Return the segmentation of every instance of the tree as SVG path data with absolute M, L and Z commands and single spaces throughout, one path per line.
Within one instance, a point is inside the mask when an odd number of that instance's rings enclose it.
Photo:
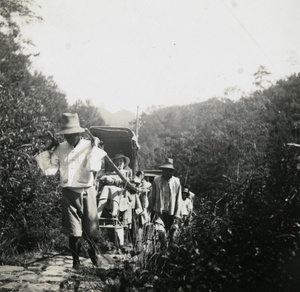
M 232 100 L 237 100 L 239 99 L 244 95 L 246 94 L 237 86 L 230 86 L 232 87 L 227 87 L 224 92 L 225 97 L 228 98 Z
M 0 223 L 2 235 L 0 245 L 1 254 L 13 245 L 20 250 L 35 247 L 39 240 L 44 241 L 49 239 L 53 231 L 52 227 L 58 225 L 59 218 L 57 204 L 58 200 L 56 183 L 50 183 L 46 184 L 40 175 L 33 159 L 34 155 L 41 150 L 45 142 L 46 130 L 54 131 L 60 114 L 67 109 L 65 95 L 61 93 L 51 78 L 46 78 L 38 73 L 33 75 L 29 72 L 31 68 L 30 55 L 23 54 L 23 49 L 20 29 L 15 21 L 17 17 L 33 17 L 28 6 L 32 1 L 0 1 L 0 9 L 2 29 L 0 33 L 0 115 L 1 137 L 0 149 L 1 153 L 0 162 L 1 173 L 0 190 Z
M 258 69 L 256 73 L 252 74 L 254 75 L 254 80 L 253 84 L 260 90 L 262 90 L 270 86 L 271 85 L 271 81 L 269 81 L 266 77 L 271 74 L 269 71 L 267 71 L 266 67 L 261 65 Z
M 257 91 L 237 102 L 231 102 L 227 100 L 212 100 L 192 107 L 195 114 L 189 113 L 193 118 L 194 132 L 188 124 L 174 118 L 169 129 L 177 128 L 176 134 L 170 130 L 169 137 L 160 137 L 167 149 L 182 163 L 183 169 L 188 157 L 193 153 L 190 176 L 193 185 L 197 187 L 196 198 L 201 196 L 201 203 L 197 207 L 198 214 L 189 226 L 178 231 L 180 235 L 169 249 L 150 259 L 145 269 L 155 276 L 154 288 L 161 290 L 220 291 L 299 291 L 300 281 L 296 271 L 300 264 L 299 242 L 300 210 L 299 188 L 300 184 L 300 173 L 297 167 L 299 160 L 299 147 L 287 146 L 287 142 L 300 143 L 299 113 L 300 97 L 300 75 L 292 75 L 286 80 L 280 80 L 274 85 L 262 91 Z M 183 107 L 178 110 L 180 116 L 186 116 L 187 107 Z M 158 269 L 156 263 L 160 263 L 165 269 Z M 164 115 L 161 110 L 157 115 Z M 181 131 L 183 126 L 187 132 Z

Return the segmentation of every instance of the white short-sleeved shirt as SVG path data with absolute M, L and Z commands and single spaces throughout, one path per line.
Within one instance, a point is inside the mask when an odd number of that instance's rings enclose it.
M 62 187 L 81 188 L 91 187 L 94 181 L 93 172 L 98 172 L 101 168 L 101 163 L 102 159 L 107 153 L 98 147 L 93 147 L 91 142 L 89 140 L 81 139 L 75 148 L 67 142 L 60 143 L 51 156 L 50 155 L 49 151 L 45 151 L 36 156 L 35 158 L 39 166 L 45 175 L 55 175 L 59 169 L 60 173 L 60 183 Z

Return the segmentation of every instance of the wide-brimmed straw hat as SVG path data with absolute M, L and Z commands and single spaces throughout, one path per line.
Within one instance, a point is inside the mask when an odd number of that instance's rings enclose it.
M 166 158 L 164 164 L 158 167 L 161 169 L 168 169 L 175 170 L 174 166 L 173 165 L 173 159 L 171 158 Z
M 125 167 L 127 167 L 129 165 L 130 161 L 130 159 L 128 157 L 121 153 L 119 153 L 115 155 L 112 159 L 112 161 L 116 160 L 117 159 L 122 158 L 124 159 Z
M 72 134 L 85 132 L 85 129 L 80 126 L 78 114 L 76 113 L 63 113 L 62 117 L 61 126 L 61 130 L 55 133 L 58 135 L 65 134 Z

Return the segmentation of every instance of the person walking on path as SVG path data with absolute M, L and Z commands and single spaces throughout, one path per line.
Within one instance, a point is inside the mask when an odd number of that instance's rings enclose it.
M 62 232 L 69 237 L 69 245 L 73 259 L 73 269 L 80 269 L 80 264 L 79 255 L 81 246 L 82 238 L 88 241 L 89 247 L 88 253 L 94 266 L 99 266 L 99 262 L 96 250 L 96 242 L 99 237 L 99 224 L 97 215 L 96 190 L 94 184 L 94 172 L 101 170 L 101 160 L 107 153 L 98 147 L 100 140 L 96 137 L 93 142 L 82 138 L 80 134 L 86 131 L 80 126 L 78 113 L 63 113 L 62 120 L 61 130 L 55 134 L 64 136 L 65 142 L 59 143 L 52 135 L 50 140 L 45 147 L 45 151 L 37 155 L 35 158 L 44 175 L 48 176 L 55 175 L 59 170 L 60 176 L 60 184 L 62 188 Z
M 159 218 L 163 221 L 165 229 L 168 232 L 173 224 L 174 219 L 180 220 L 182 216 L 181 212 L 182 210 L 182 195 L 181 184 L 179 179 L 173 175 L 175 170 L 173 163 L 173 159 L 169 158 L 166 158 L 165 163 L 159 167 L 162 171 L 162 174 L 154 178 L 149 198 L 149 208 L 156 218 Z

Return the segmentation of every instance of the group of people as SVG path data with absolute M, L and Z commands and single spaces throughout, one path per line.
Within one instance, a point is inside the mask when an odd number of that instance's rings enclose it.
M 182 190 L 180 179 L 174 176 L 175 169 L 171 158 L 166 158 L 165 162 L 159 168 L 162 170 L 162 174 L 155 177 L 152 183 L 146 180 L 143 171 L 138 171 L 134 179 L 130 179 L 140 191 L 132 193 L 125 188 L 120 187 L 121 179 L 116 179 L 115 174 L 103 175 L 100 179 L 101 184 L 98 207 L 98 217 L 118 217 L 128 228 L 131 232 L 131 240 L 135 242 L 134 237 L 137 229 L 142 227 L 147 223 L 153 222 L 157 225 L 159 230 L 164 231 L 164 235 L 168 234 L 171 228 L 179 225 L 188 223 L 193 211 L 193 194 L 186 185 Z M 130 159 L 122 154 L 118 153 L 112 159 L 121 171 L 128 167 Z M 122 164 L 118 159 L 123 159 Z
M 127 223 L 131 224 L 132 214 L 140 215 L 140 220 L 144 220 L 144 223 L 153 220 L 163 225 L 167 233 L 173 225 L 182 220 L 187 220 L 192 214 L 193 206 L 188 189 L 182 188 L 179 178 L 174 176 L 173 160 L 169 157 L 160 167 L 162 174 L 154 178 L 152 184 L 144 178 L 144 173 L 140 171 L 136 173 L 136 177 L 132 179 L 132 171 L 128 166 L 130 159 L 121 153 L 116 154 L 112 159 L 124 177 L 133 183 L 140 192 L 130 192 L 122 187 L 119 178 L 114 174 L 100 178 L 104 184 L 99 197 L 99 190 L 97 190 L 95 173 L 100 172 L 103 159 L 107 154 L 103 149 L 99 148 L 100 140 L 96 137 L 91 141 L 82 138 L 80 134 L 86 131 L 80 126 L 78 114 L 66 113 L 62 115 L 61 130 L 55 134 L 64 136 L 65 141 L 60 143 L 52 136 L 45 146 L 45 150 L 35 157 L 39 167 L 45 175 L 55 175 L 59 170 L 60 176 L 60 185 L 62 189 L 62 230 L 69 238 L 69 245 L 72 255 L 74 269 L 80 269 L 80 260 L 79 256 L 83 239 L 87 240 L 89 247 L 88 253 L 94 266 L 101 265 L 97 253 L 96 243 L 100 236 L 99 227 L 99 219 L 103 214 L 107 201 L 111 198 L 111 214 L 116 217 L 120 209 L 122 199 L 126 199 L 132 204 L 127 213 Z

